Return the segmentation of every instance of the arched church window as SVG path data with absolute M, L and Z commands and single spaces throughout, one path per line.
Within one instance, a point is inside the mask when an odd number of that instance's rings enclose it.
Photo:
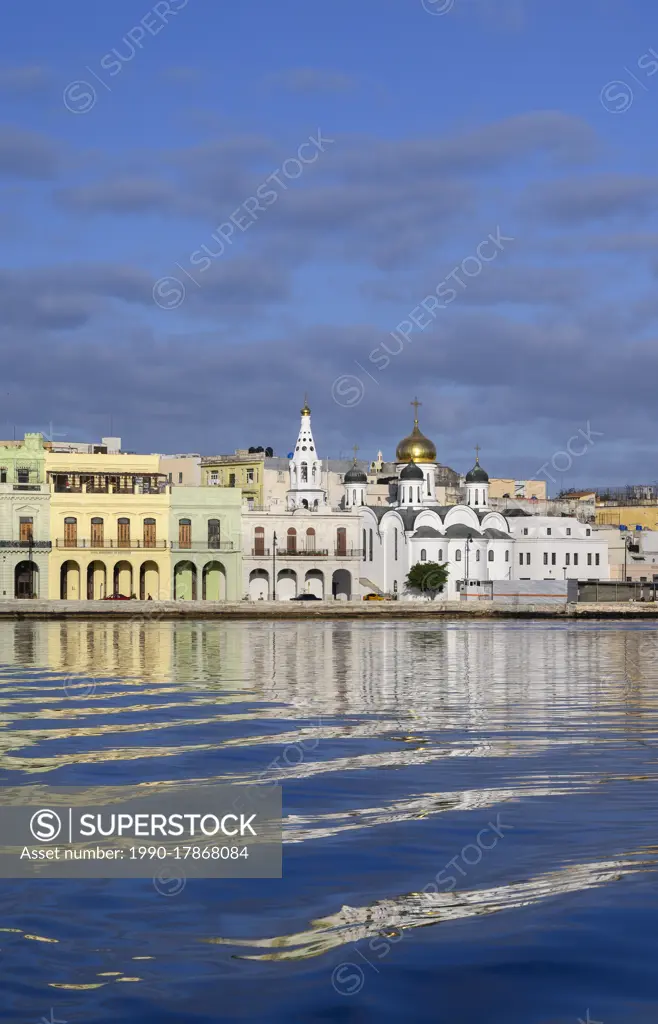
M 488 553 L 488 561 L 493 563 L 494 559 L 494 552 L 495 551 L 491 550 Z
M 509 550 L 506 550 L 505 553 L 505 562 L 508 562 L 509 560 Z
M 438 554 L 438 560 L 441 562 L 443 558 L 443 553 L 442 549 L 439 549 Z
M 417 490 L 417 498 L 419 505 L 421 502 L 420 487 L 418 487 Z
M 475 489 L 475 504 L 477 505 L 479 501 L 479 494 L 478 489 Z
M 476 562 L 480 561 L 480 549 L 476 550 Z
M 394 560 L 398 560 L 398 532 L 397 528 L 394 528 Z
M 461 549 L 458 549 L 455 554 L 455 560 L 460 562 L 462 558 L 462 554 Z
M 366 550 L 367 540 L 366 535 L 366 531 L 364 528 L 362 531 L 362 557 L 365 562 L 367 553 Z
M 420 560 L 422 561 L 426 561 L 427 559 L 427 554 L 426 549 L 421 549 L 420 556 Z
M 369 561 L 373 561 L 373 531 L 371 528 L 369 531 Z
M 356 504 L 356 491 L 354 488 L 353 493 L 353 503 Z
M 306 462 L 301 463 L 301 482 L 308 482 L 308 467 Z
M 316 468 L 315 464 L 313 464 L 312 469 L 312 481 L 315 482 L 316 478 Z

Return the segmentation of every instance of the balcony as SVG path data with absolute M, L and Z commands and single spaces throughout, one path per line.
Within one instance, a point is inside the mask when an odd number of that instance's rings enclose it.
M 179 541 L 170 541 L 171 550 L 178 551 L 205 552 L 210 551 L 231 552 L 237 550 L 237 546 L 231 541 L 213 542 L 192 540 L 186 543 L 182 543 Z
M 17 540 L 0 540 L 0 548 L 7 549 L 7 548 L 40 549 L 50 550 L 52 546 L 51 541 Z
M 251 552 L 252 556 L 259 557 L 269 557 L 271 553 L 271 548 L 252 548 Z
M 129 540 L 81 539 L 57 539 L 55 542 L 55 548 L 80 549 L 135 549 L 160 550 L 167 549 L 169 543 L 165 540 L 161 540 L 146 542 L 143 540 Z
M 334 553 L 334 557 L 361 558 L 363 554 L 363 549 L 357 548 L 335 548 Z
M 292 551 L 286 548 L 277 548 L 276 553 L 278 557 L 327 557 L 329 553 L 328 549 L 310 548 L 298 547 Z

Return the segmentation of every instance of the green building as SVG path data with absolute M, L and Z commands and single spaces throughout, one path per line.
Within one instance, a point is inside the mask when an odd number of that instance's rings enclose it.
M 46 483 L 44 442 L 41 433 L 27 433 L 22 441 L 0 443 L 0 600 L 15 598 L 48 597 L 48 568 L 51 545 L 50 532 L 50 486 Z

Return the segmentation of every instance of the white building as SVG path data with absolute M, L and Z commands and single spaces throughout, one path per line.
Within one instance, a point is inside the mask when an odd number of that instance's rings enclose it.
M 285 505 L 273 504 L 266 510 L 243 508 L 242 515 L 244 596 L 252 600 L 290 600 L 306 593 L 325 599 L 335 598 L 346 600 L 359 598 L 361 594 L 359 575 L 362 563 L 360 547 L 360 514 L 358 509 L 332 510 L 323 485 L 323 469 L 312 434 L 310 409 L 306 403 L 302 409 L 299 435 L 288 465 L 288 485 Z
M 489 476 L 479 463 L 479 449 L 475 464 L 465 478 L 466 503 L 443 506 L 436 504 L 434 484 L 437 465 L 435 445 L 419 430 L 416 404 L 416 410 L 413 431 L 397 445 L 398 498 L 396 507 L 361 505 L 362 583 L 366 589 L 407 599 L 414 597 L 405 590 L 406 576 L 414 564 L 425 562 L 447 564 L 449 575 L 442 599 L 457 600 L 463 583 L 495 580 L 608 579 L 608 543 L 604 535 L 572 517 L 532 516 L 517 509 L 508 516 L 489 508 Z M 346 501 L 354 488 L 345 480 Z

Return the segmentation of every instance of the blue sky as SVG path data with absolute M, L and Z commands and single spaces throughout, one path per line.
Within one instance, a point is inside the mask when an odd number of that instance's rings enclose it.
M 358 442 L 363 457 L 390 456 L 411 425 L 413 395 L 422 400 L 421 426 L 436 441 L 439 461 L 463 471 L 471 465 L 476 442 L 491 475 L 533 477 L 581 429 L 596 438 L 551 487 L 655 480 L 658 202 L 654 131 L 658 84 L 658 22 L 649 0 L 626 5 L 602 0 L 354 0 L 221 3 L 209 0 L 103 4 L 39 1 L 12 9 L 0 43 L 0 367 L 0 435 L 40 428 L 74 439 L 93 439 L 113 429 L 131 450 L 216 452 L 263 443 L 285 455 L 296 436 L 299 408 L 308 391 L 320 455 L 337 456 Z

